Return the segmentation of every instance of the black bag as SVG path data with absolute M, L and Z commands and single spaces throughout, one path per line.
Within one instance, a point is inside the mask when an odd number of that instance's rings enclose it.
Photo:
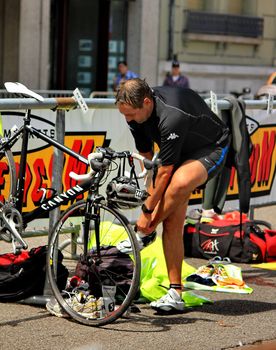
M 42 246 L 35 248 L 33 248 L 29 251 L 22 251 L 20 254 L 16 255 L 12 253 L 8 253 L 0 255 L 0 302 L 14 302 L 36 295 L 43 295 L 43 292 L 46 274 L 45 264 L 46 265 L 47 246 Z M 58 283 L 60 290 L 65 287 L 68 275 L 68 271 L 62 263 L 63 256 L 61 252 L 58 253 L 58 266 L 57 270 L 58 276 Z
M 195 225 L 186 224 L 184 231 L 184 244 L 185 256 L 200 258 L 211 259 L 218 255 L 222 258 L 228 257 L 233 262 L 242 263 L 263 262 L 265 258 L 265 253 L 266 245 L 264 239 L 263 231 L 253 222 L 249 221 L 242 224 L 242 230 L 240 233 L 240 224 L 235 223 L 231 224 L 228 220 L 222 220 L 210 223 L 198 223 Z
M 102 282 L 107 279 L 116 284 L 116 298 L 126 295 L 130 287 L 130 281 L 132 280 L 133 270 L 133 262 L 129 256 L 130 255 L 120 252 L 115 246 L 106 246 L 101 248 L 101 258 L 99 259 L 96 252 L 93 249 L 85 260 L 82 256 L 76 266 L 75 275 L 76 276 L 89 283 L 90 292 L 96 297 L 100 297 L 102 294 Z

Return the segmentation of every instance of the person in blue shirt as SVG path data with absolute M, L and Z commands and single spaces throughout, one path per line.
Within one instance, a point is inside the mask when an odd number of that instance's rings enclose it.
M 134 78 L 138 78 L 138 75 L 135 73 L 129 70 L 128 71 L 128 66 L 126 61 L 119 61 L 118 64 L 118 69 L 119 73 L 118 74 L 115 78 L 113 88 L 115 92 L 120 83 L 121 82 Z
M 163 83 L 163 86 L 180 87 L 185 88 L 189 88 L 190 86 L 188 78 L 182 74 L 181 75 L 180 69 L 180 65 L 178 61 L 174 60 L 173 62 L 172 60 L 172 68 L 171 73 L 168 73 Z

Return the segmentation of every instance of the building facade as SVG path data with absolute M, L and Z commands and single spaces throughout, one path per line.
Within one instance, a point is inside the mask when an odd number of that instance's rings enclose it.
M 118 61 L 127 60 L 129 68 L 144 78 L 152 85 L 162 84 L 166 74 L 170 69 L 172 57 L 177 57 L 181 64 L 181 69 L 190 79 L 191 87 L 200 92 L 212 90 L 219 93 L 238 91 L 247 86 L 255 93 L 271 72 L 276 70 L 276 1 L 270 0 L 80 0 L 0 0 L 0 81 L 19 81 L 34 89 L 73 89 L 78 86 L 87 94 L 92 91 L 102 91 L 111 90 L 112 82 L 117 70 Z
M 107 90 L 112 84 L 113 77 L 117 70 L 117 61 L 127 59 L 127 37 L 128 5 L 129 1 L 118 0 L 0 0 L 0 25 L 1 29 L 0 42 L 0 81 L 4 82 L 8 80 L 21 82 L 35 89 L 74 89 L 77 85 L 85 92 L 96 90 Z
M 264 83 L 271 72 L 276 70 L 276 2 L 271 0 L 161 0 L 161 14 L 167 14 L 160 17 L 160 36 L 165 40 L 160 40 L 159 61 L 159 72 L 158 79 L 160 84 L 166 71 L 170 69 L 169 59 L 175 54 L 182 65 L 182 71 L 189 76 L 192 87 L 200 91 L 207 91 L 212 90 L 218 92 L 240 91 L 245 87 L 249 86 L 254 94 Z

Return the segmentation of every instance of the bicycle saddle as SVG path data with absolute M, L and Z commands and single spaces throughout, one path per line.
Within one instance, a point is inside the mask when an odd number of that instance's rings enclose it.
M 9 93 L 22 94 L 25 96 L 31 97 L 34 98 L 39 101 L 44 101 L 44 98 L 40 95 L 27 88 L 26 86 L 18 82 L 7 82 L 5 83 L 4 84 L 6 89 Z

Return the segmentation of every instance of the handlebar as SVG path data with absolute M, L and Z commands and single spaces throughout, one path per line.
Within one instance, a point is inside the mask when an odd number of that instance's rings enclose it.
M 140 178 L 144 178 L 148 174 L 149 170 L 156 168 L 161 164 L 160 159 L 155 155 L 152 160 L 150 160 L 137 153 L 128 151 L 118 152 L 112 150 L 108 148 L 103 148 L 99 147 L 96 151 L 88 155 L 88 162 L 90 167 L 90 171 L 86 174 L 77 174 L 71 171 L 68 175 L 73 179 L 79 181 L 88 180 L 92 178 L 95 173 L 98 173 L 108 168 L 112 160 L 121 159 L 130 159 L 132 158 L 143 162 L 144 170 L 135 177 Z M 125 176 L 130 177 L 130 173 L 126 172 Z

